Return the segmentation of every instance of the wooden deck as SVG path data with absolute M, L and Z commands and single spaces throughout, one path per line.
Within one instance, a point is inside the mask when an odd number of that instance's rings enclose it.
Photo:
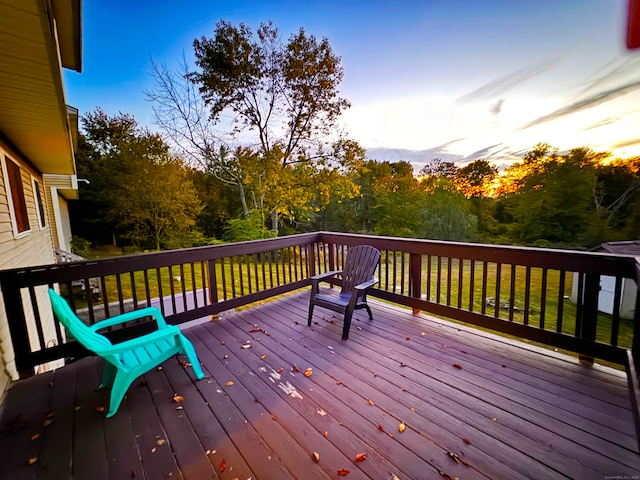
M 349 479 L 474 479 L 639 478 L 640 464 L 625 374 L 603 367 L 586 367 L 567 357 L 373 301 L 374 322 L 369 322 L 361 311 L 354 316 L 350 340 L 341 342 L 341 321 L 325 310 L 317 307 L 312 328 L 306 326 L 308 290 L 253 308 L 223 315 L 220 320 L 191 327 L 184 332 L 193 341 L 208 377 L 195 382 L 192 370 L 174 358 L 133 386 L 115 418 L 104 419 L 107 392 L 95 392 L 102 364 L 94 358 L 84 359 L 52 372 L 14 383 L 4 396 L 0 421 L 0 478 L 13 479 L 241 479 L 338 479 L 340 470 L 347 469 Z M 185 398 L 181 404 L 174 402 L 174 393 Z M 367 453 L 364 461 L 354 461 L 359 453 Z M 313 451 L 320 455 L 317 463 L 310 457 Z

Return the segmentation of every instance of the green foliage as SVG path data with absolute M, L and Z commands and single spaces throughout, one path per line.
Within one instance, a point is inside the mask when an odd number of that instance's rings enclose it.
M 420 220 L 419 237 L 436 240 L 455 241 L 473 241 L 477 239 L 477 217 L 469 212 L 469 202 L 465 199 L 464 195 L 453 190 L 446 181 L 439 183 L 436 187 L 420 213 Z
M 71 251 L 75 254 L 85 258 L 91 258 L 92 255 L 91 242 L 85 239 L 75 235 L 73 235 L 71 241 Z
M 276 236 L 276 234 L 270 231 L 264 226 L 264 222 L 259 212 L 253 210 L 249 215 L 242 218 L 238 218 L 227 221 L 224 238 L 229 242 L 236 242 L 272 238 Z
M 125 114 L 109 117 L 99 109 L 82 119 L 86 137 L 82 144 L 84 154 L 78 158 L 78 170 L 92 182 L 86 192 L 87 207 L 76 214 L 76 221 L 91 223 L 91 217 L 87 220 L 86 214 L 96 213 L 95 219 L 109 225 L 114 238 L 125 239 L 142 248 L 159 248 L 172 243 L 195 228 L 195 219 L 203 208 L 182 161 L 170 155 L 169 147 L 160 136 L 139 127 L 133 117 Z M 86 202 L 81 195 L 80 203 Z

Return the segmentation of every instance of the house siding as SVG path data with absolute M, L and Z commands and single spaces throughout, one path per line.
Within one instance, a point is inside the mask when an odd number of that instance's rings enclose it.
M 44 184 L 42 176 L 36 171 L 15 152 L 11 151 L 6 145 L 0 144 L 0 156 L 9 155 L 11 159 L 19 163 L 30 227 L 28 231 L 15 236 L 10 213 L 8 187 L 3 171 L 0 174 L 0 269 L 8 269 L 20 267 L 55 263 L 51 227 L 53 220 L 49 206 L 44 204 L 45 226 L 40 229 L 32 179 L 35 178 L 41 186 Z M 17 378 L 13 351 L 7 318 L 3 307 L 0 311 L 0 392 L 4 391 L 9 381 Z M 44 334 L 45 342 L 54 341 L 56 337 L 54 323 L 50 308 L 46 308 L 47 302 L 46 289 L 38 289 L 36 293 L 44 326 Z M 35 325 L 32 321 L 27 324 L 33 346 L 37 348 L 37 337 Z

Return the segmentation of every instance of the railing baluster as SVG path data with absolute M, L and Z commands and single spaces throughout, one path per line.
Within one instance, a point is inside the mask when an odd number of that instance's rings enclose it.
M 138 307 L 137 295 L 134 276 L 134 272 L 132 271 L 133 272 L 129 272 L 131 288 L 132 292 L 132 297 L 134 309 L 137 309 Z
M 496 263 L 496 279 L 495 302 L 495 310 L 494 317 L 499 319 L 500 313 L 500 295 L 501 283 L 502 267 L 502 263 Z
M 475 280 L 475 260 L 471 259 L 470 262 L 470 270 L 469 293 L 469 311 L 474 312 L 474 292 L 475 284 L 474 286 Z
M 442 272 L 442 257 L 438 255 L 437 266 L 437 273 L 436 294 L 436 303 L 441 303 L 441 294 Z
M 175 292 L 174 281 L 173 268 L 172 264 L 168 266 L 169 285 L 172 311 L 173 314 L 177 313 L 176 305 Z
M 486 306 L 487 300 L 486 293 L 487 295 L 488 269 L 486 261 L 482 261 L 482 289 L 481 308 L 481 312 L 483 315 L 486 314 Z
M 164 317 L 165 315 L 166 317 L 166 312 L 165 308 L 163 295 L 162 282 L 161 270 L 158 266 L 158 268 L 156 268 L 156 274 L 157 280 L 159 301 L 160 309 Z
M 511 263 L 510 280 L 509 311 L 509 321 L 514 321 L 515 298 L 516 276 L 516 265 Z
M 236 298 L 235 276 L 235 269 L 234 265 L 233 256 L 230 256 L 229 259 L 230 274 L 231 292 L 231 298 Z
M 432 264 L 431 255 L 427 255 L 427 279 L 426 296 L 426 300 L 429 301 L 431 300 L 431 282 L 432 268 Z
M 530 324 L 529 323 L 530 295 L 531 285 L 531 267 L 527 265 L 525 272 L 525 297 L 524 302 L 523 323 L 526 325 Z
M 620 310 L 622 295 L 622 287 L 623 279 L 620 277 L 615 277 L 614 298 L 612 317 L 611 333 L 610 342 L 612 345 L 617 346 L 618 344 L 618 340 L 620 321 Z
M 145 291 L 147 307 L 151 307 L 151 296 L 150 292 L 149 281 L 148 270 L 144 268 L 143 273 L 145 287 Z
M 32 285 L 28 287 L 28 288 L 32 311 L 33 311 L 35 323 L 40 350 L 45 347 L 46 343 L 42 326 L 42 320 L 40 316 L 37 299 L 34 286 Z
M 183 301 L 183 311 L 187 311 L 188 310 L 187 301 L 186 278 L 185 280 L 184 264 L 180 262 L 180 278 L 181 278 L 180 282 L 182 291 Z
M 198 300 L 197 291 L 198 293 L 194 262 L 190 262 L 191 285 L 193 298 L 194 308 L 198 308 L 199 307 Z
M 558 304 L 558 311 L 557 328 L 557 332 L 560 333 L 562 329 L 564 310 L 564 293 L 565 275 L 565 271 L 561 269 L 559 276 L 559 281 Z
M 464 262 L 462 258 L 457 259 L 458 267 L 458 272 L 457 295 L 457 308 L 462 310 L 462 304 L 463 284 Z
M 451 276 L 452 258 L 450 257 L 446 257 L 447 271 L 447 287 L 446 302 L 447 306 L 451 306 L 451 291 L 452 281 Z

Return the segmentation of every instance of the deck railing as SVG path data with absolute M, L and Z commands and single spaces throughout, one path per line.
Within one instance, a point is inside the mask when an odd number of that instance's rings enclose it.
M 638 282 L 640 267 L 633 257 L 605 254 L 320 232 L 272 239 L 0 271 L 0 283 L 18 370 L 23 376 L 31 375 L 35 365 L 82 353 L 75 343 L 68 340 L 52 317 L 46 294 L 46 287 L 57 286 L 81 318 L 90 324 L 111 316 L 144 306 L 157 305 L 170 323 L 177 324 L 209 316 L 307 286 L 314 274 L 340 269 L 349 246 L 364 243 L 378 247 L 383 253 L 377 272 L 380 281 L 371 295 L 409 307 L 575 352 L 587 359 L 598 358 L 625 365 L 640 357 L 640 340 L 636 334 L 639 295 L 630 318 L 625 318 L 621 296 L 625 282 Z M 615 289 L 612 312 L 609 316 L 598 312 L 600 281 L 603 276 L 614 278 Z M 99 295 L 88 288 L 73 288 L 79 283 L 100 285 Z M 115 337 L 126 334 L 130 329 L 110 333 Z M 144 329 L 144 324 L 132 328 Z

